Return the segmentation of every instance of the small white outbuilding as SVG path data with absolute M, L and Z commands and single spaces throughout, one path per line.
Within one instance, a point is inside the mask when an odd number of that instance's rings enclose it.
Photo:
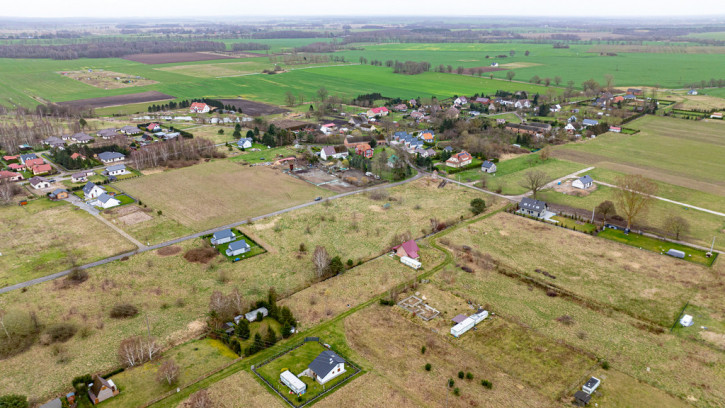
M 412 258 L 405 256 L 404 256 L 400 258 L 401 263 L 402 263 L 413 268 L 417 270 L 418 269 L 422 266 L 421 262 L 418 261 Z
M 286 370 L 280 374 L 280 381 L 288 387 L 293 392 L 298 395 L 303 395 L 306 391 L 306 384 L 288 370 Z
M 693 319 L 694 318 L 690 315 L 686 314 L 680 319 L 680 322 L 681 326 L 686 327 L 692 326 L 694 324 Z

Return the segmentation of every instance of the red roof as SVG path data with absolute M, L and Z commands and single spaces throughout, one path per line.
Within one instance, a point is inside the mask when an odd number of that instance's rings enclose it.
M 376 114 L 384 112 L 389 112 L 387 108 L 383 106 L 384 107 L 372 108 L 371 111 Z
M 199 102 L 193 102 L 190 107 L 192 109 L 196 108 L 199 109 L 203 109 L 207 107 L 207 104 Z
M 8 167 L 13 170 L 22 170 L 24 167 L 21 165 L 17 163 L 11 163 L 13 164 L 9 164 Z
M 17 155 L 13 156 L 3 156 L 3 160 L 7 161 L 16 160 L 20 157 Z
M 75 159 L 80 157 L 81 158 L 85 158 L 84 156 L 79 153 L 75 152 L 77 153 L 73 153 L 70 157 L 72 158 L 70 159 Z
M 160 125 L 156 123 L 150 123 L 147 127 L 147 129 L 151 130 L 156 128 L 157 127 L 161 126 Z
M 12 172 L 10 171 L 0 170 L 0 179 L 5 178 L 14 178 L 20 175 L 19 173 Z
M 402 247 L 408 257 L 415 259 L 419 257 L 418 253 L 419 249 L 415 241 L 414 240 L 410 240 L 405 242 L 404 243 L 393 248 L 395 250 L 396 250 L 401 247 Z
M 456 160 L 460 162 L 468 160 L 472 160 L 472 157 L 468 152 L 464 151 L 451 156 L 452 157 L 448 160 L 452 159 Z
M 32 167 L 36 165 L 40 165 L 44 164 L 44 160 L 41 158 L 38 158 L 34 159 L 25 160 L 25 162 L 24 162 L 27 167 Z
M 51 171 L 52 169 L 51 165 L 47 164 L 43 164 L 39 165 L 33 166 L 33 170 L 34 174 L 43 173 Z

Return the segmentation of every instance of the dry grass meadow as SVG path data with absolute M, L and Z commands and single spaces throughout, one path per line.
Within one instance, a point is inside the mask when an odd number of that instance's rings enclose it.
M 312 200 L 318 196 L 330 196 L 330 192 L 268 168 L 260 167 L 247 167 L 227 161 L 219 160 L 190 167 L 168 171 L 118 183 L 120 188 L 183 225 L 196 230 L 202 230 L 264 214 Z
M 136 247 L 114 231 L 85 212 L 65 202 L 54 202 L 42 198 L 30 202 L 26 207 L 12 206 L 0 207 L 0 266 L 0 287 L 43 276 L 69 268 L 76 264 L 82 264 L 132 250 Z
M 207 389 L 215 408 L 234 408 L 242 406 L 249 407 L 282 408 L 287 406 L 280 398 L 274 395 L 255 379 L 253 374 L 247 371 L 240 371 L 220 381 L 215 383 Z M 185 408 L 185 401 L 178 405 L 178 408 Z
M 452 187 L 437 188 L 437 183 L 420 180 L 390 189 L 389 194 L 396 201 L 381 201 L 363 196 L 346 197 L 281 215 L 243 228 L 243 232 L 268 249 L 268 253 L 234 264 L 218 255 L 208 264 L 189 263 L 182 256 L 188 249 L 206 247 L 209 243 L 198 238 L 177 245 L 182 251 L 169 255 L 164 251 L 151 251 L 89 270 L 90 279 L 82 284 L 64 289 L 54 281 L 30 287 L 26 292 L 14 291 L 0 296 L 2 308 L 35 311 L 42 323 L 69 322 L 84 330 L 63 345 L 63 363 L 51 347 L 36 345 L 26 352 L 3 361 L 3 374 L 0 378 L 0 389 L 27 394 L 32 397 L 48 396 L 67 388 L 72 377 L 90 372 L 105 372 L 117 366 L 117 346 L 123 338 L 145 332 L 145 320 L 141 317 L 124 320 L 111 319 L 108 312 L 115 304 L 123 302 L 138 306 L 142 316 L 148 315 L 152 334 L 165 344 L 191 338 L 203 327 L 203 318 L 208 306 L 209 297 L 214 290 L 228 291 L 237 286 L 249 302 L 265 297 L 268 288 L 273 287 L 285 297 L 308 287 L 314 276 L 311 254 L 317 244 L 325 246 L 332 257 L 338 255 L 344 260 L 367 260 L 387 251 L 393 236 L 408 231 L 415 237 L 430 229 L 430 218 L 458 219 L 472 215 L 465 204 L 481 193 Z M 348 292 L 352 302 L 369 293 L 379 292 L 384 282 L 380 277 L 371 287 Z M 402 266 L 390 265 L 397 273 L 389 277 L 391 284 L 408 272 Z M 299 254 L 299 243 L 305 243 L 308 252 Z M 367 274 L 376 273 L 360 267 Z

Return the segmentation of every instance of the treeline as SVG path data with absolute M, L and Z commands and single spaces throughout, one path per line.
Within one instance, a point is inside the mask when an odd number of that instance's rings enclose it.
M 81 58 L 116 58 L 131 54 L 146 53 L 186 52 L 207 51 L 225 51 L 225 43 L 210 41 L 186 41 L 182 42 L 170 41 L 108 41 L 106 42 L 92 42 L 81 44 L 53 45 L 44 46 L 40 45 L 0 45 L 0 58 L 46 58 L 58 60 L 69 60 Z
M 258 43 L 254 42 L 249 42 L 245 43 L 236 43 L 232 44 L 232 51 L 242 51 L 263 50 L 269 50 L 270 46 L 267 44 Z
M 333 37 L 335 34 L 328 32 L 311 31 L 293 30 L 274 30 L 276 31 L 257 32 L 252 34 L 251 37 L 254 39 L 279 39 L 302 38 L 320 38 Z
M 53 149 L 50 153 L 54 161 L 67 169 L 72 170 L 91 168 L 99 163 L 92 160 L 92 158 L 96 154 L 107 151 L 112 152 L 118 152 L 128 156 L 129 151 L 126 147 L 115 144 L 107 144 L 103 146 L 97 146 L 91 147 L 87 145 L 81 145 L 75 144 L 67 146 L 65 149 Z M 74 159 L 70 157 L 75 153 L 79 153 L 87 159 L 80 158 Z
M 684 87 L 695 88 L 708 88 L 706 87 L 715 88 L 721 88 L 725 87 L 725 79 L 719 79 L 711 78 L 709 81 L 703 80 L 699 82 L 694 82 L 689 84 L 685 84 Z
M 216 146 L 213 141 L 203 138 L 194 138 L 190 139 L 182 138 L 178 138 L 162 143 L 154 143 L 132 152 L 130 156 L 130 160 L 134 168 L 141 169 L 165 166 L 175 161 L 195 161 L 201 158 L 206 158 L 221 157 L 221 153 L 217 152 Z
M 52 119 L 36 115 L 30 115 L 16 114 L 16 120 L 12 123 L 4 120 L 0 120 L 0 149 L 9 154 L 15 154 L 20 151 L 19 146 L 25 144 L 32 146 L 37 146 L 45 139 L 51 136 L 57 136 L 65 131 L 62 121 Z M 75 133 L 80 131 L 80 127 L 77 122 L 73 121 L 68 123 L 69 131 Z
M 408 61 L 403 62 L 395 61 L 393 67 L 394 73 L 397 73 L 411 75 L 415 75 L 430 71 L 431 65 L 429 62 L 425 61 L 420 62 Z
M 162 104 L 158 105 L 154 104 L 148 106 L 147 111 L 150 112 L 155 112 L 172 110 L 186 108 L 190 107 L 190 103 L 187 99 L 182 101 L 177 103 L 177 102 L 172 101 L 167 104 Z
M 522 39 L 523 37 L 519 34 L 508 31 L 494 30 L 463 30 L 453 31 L 441 29 L 423 29 L 415 28 L 413 29 L 390 29 L 362 32 L 351 33 L 342 40 L 344 44 L 364 42 L 391 42 L 414 43 L 459 43 L 463 42 L 488 43 L 499 42 L 503 40 Z
M 337 43 L 333 42 L 316 42 L 310 44 L 294 48 L 293 50 L 296 52 L 324 53 L 333 52 L 339 48 Z
M 345 57 L 336 55 L 310 54 L 302 54 L 294 53 L 292 54 L 286 54 L 279 56 L 270 56 L 269 59 L 271 63 L 276 64 L 282 63 L 286 65 L 315 64 L 322 63 L 326 63 L 331 61 L 336 62 L 345 62 Z

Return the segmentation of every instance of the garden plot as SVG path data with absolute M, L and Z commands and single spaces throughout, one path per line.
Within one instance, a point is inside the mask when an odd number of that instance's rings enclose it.
M 439 315 L 441 313 L 439 311 L 425 303 L 424 300 L 415 295 L 412 295 L 400 301 L 397 305 L 405 310 L 412 313 L 417 316 L 426 321 L 429 321 Z

